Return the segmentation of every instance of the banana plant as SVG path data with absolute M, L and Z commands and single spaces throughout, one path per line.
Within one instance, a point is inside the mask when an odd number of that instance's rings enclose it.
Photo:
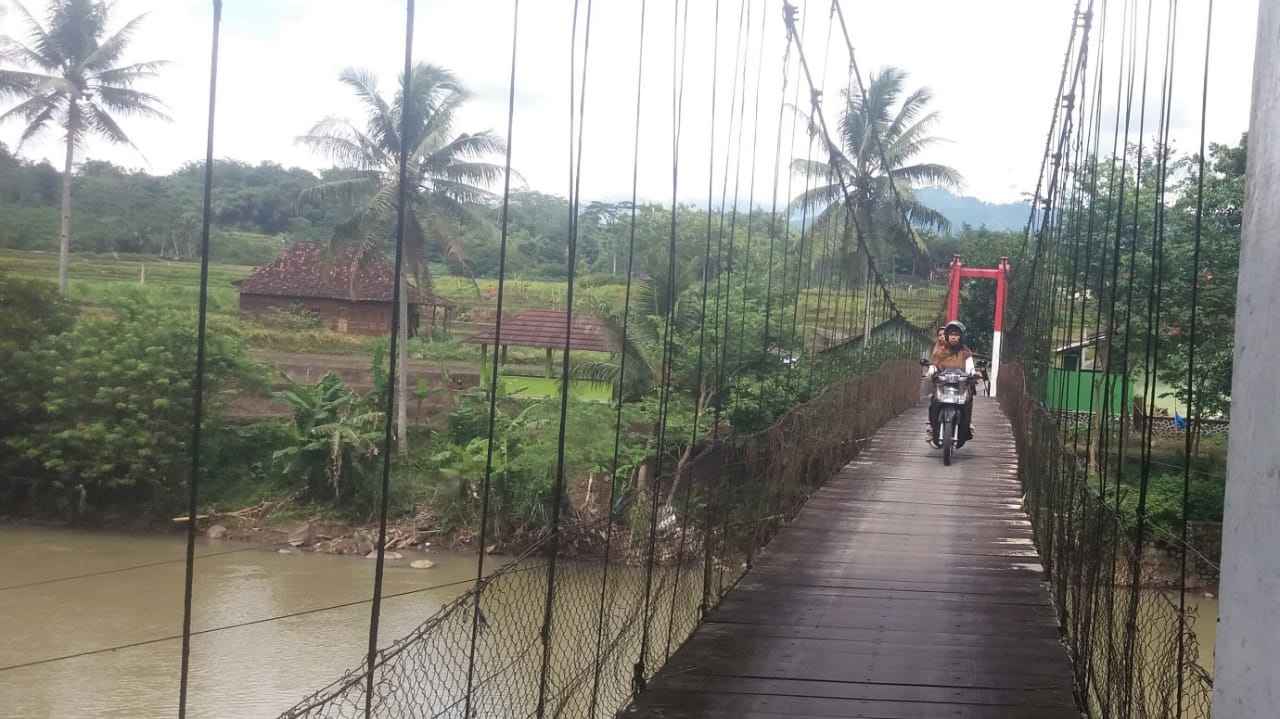
M 276 397 L 288 403 L 293 409 L 293 444 L 273 454 L 273 461 L 284 465 L 284 472 L 289 475 L 305 477 L 310 495 L 318 495 L 323 481 L 327 480 L 334 502 L 341 502 L 344 485 L 349 485 L 354 474 L 364 472 L 370 460 L 378 455 L 381 436 L 380 427 L 384 413 L 369 410 L 360 396 L 346 387 L 340 377 L 330 371 L 314 385 L 293 383 L 287 390 L 276 393 Z

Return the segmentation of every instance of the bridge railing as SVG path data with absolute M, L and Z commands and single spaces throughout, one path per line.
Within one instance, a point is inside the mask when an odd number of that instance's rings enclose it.
M 652 462 L 615 491 L 606 517 L 565 527 L 558 538 L 550 532 L 375 656 L 370 701 L 367 662 L 287 710 L 282 717 L 356 717 L 371 716 L 459 717 L 612 716 L 638 692 L 750 567 L 757 553 L 819 486 L 855 456 L 861 440 L 918 398 L 920 368 L 910 360 L 923 340 L 915 338 L 866 354 L 865 372 L 828 385 L 819 395 L 787 412 L 770 428 L 751 434 L 705 438 L 655 477 Z
M 1089 462 L 1087 442 L 1079 448 L 1070 433 L 1080 430 L 1076 421 L 1064 422 L 1028 391 L 1021 364 L 1008 365 L 1000 376 L 999 401 L 1013 425 L 1026 506 L 1054 600 L 1064 643 L 1072 657 L 1076 698 L 1092 717 L 1209 717 L 1213 684 L 1212 673 L 1206 670 L 1195 631 L 1196 611 L 1175 589 L 1186 576 L 1168 578 L 1169 559 L 1190 558 L 1200 564 L 1216 564 L 1216 558 L 1209 558 L 1178 535 L 1149 522 L 1139 528 L 1113 473 L 1110 477 Z

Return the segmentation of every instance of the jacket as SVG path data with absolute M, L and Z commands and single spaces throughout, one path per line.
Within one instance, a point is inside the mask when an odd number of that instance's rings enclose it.
M 966 347 L 962 345 L 959 349 L 953 351 L 948 348 L 940 348 L 936 345 L 930 360 L 931 364 L 928 375 L 932 376 L 938 369 L 960 369 L 971 375 L 975 374 L 976 370 L 972 352 Z

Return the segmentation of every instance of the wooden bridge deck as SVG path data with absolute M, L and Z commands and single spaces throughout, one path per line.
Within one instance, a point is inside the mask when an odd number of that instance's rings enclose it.
M 872 717 L 895 719 L 933 717 L 1054 719 L 1080 716 L 1073 699 L 1069 664 L 1045 589 L 1028 519 L 1021 508 L 1011 427 L 994 400 L 980 398 L 975 402 L 975 441 L 962 450 L 950 468 L 924 442 L 925 405 L 912 408 L 880 430 L 857 459 L 811 498 L 794 522 L 780 532 L 747 575 L 656 677 L 625 717 L 697 717 Z

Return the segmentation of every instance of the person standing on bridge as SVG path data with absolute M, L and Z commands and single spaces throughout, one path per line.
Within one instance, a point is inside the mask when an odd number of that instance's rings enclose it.
M 935 346 L 926 376 L 931 377 L 941 369 L 961 369 L 972 378 L 977 376 L 973 354 L 963 343 L 965 327 L 961 322 L 954 320 L 947 323 L 944 328 L 944 341 L 942 346 Z M 971 422 L 974 392 L 971 387 L 970 395 L 962 413 L 960 438 L 956 445 L 958 449 L 973 437 Z M 929 414 L 930 425 L 928 439 L 929 444 L 937 446 L 937 426 L 940 407 L 936 400 L 931 399 Z

